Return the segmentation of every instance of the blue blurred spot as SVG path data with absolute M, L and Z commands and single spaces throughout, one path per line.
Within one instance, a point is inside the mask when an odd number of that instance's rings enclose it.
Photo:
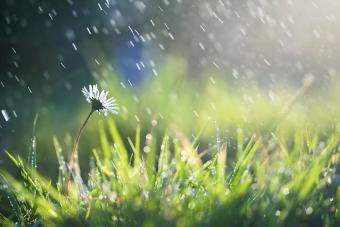
M 148 51 L 146 46 L 145 46 L 140 42 L 134 42 L 132 47 L 130 43 L 130 39 L 123 39 L 119 45 L 116 54 L 116 58 L 119 72 L 125 80 L 129 80 L 132 84 L 137 86 L 141 84 L 146 78 L 150 74 L 150 70 L 144 61 L 145 61 L 146 52 Z M 144 62 L 145 68 L 139 63 Z M 140 64 L 138 69 L 137 64 Z

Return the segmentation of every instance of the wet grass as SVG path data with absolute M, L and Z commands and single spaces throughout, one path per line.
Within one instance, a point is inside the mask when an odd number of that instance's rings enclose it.
M 1 170 L 0 219 L 2 225 L 67 226 L 340 226 L 340 202 L 339 147 L 340 137 L 337 114 L 339 109 L 336 105 L 336 90 L 320 108 L 318 101 L 308 105 L 304 96 L 311 84 L 306 83 L 294 92 L 274 91 L 269 95 L 255 89 L 230 88 L 215 77 L 201 87 L 181 79 L 181 73 L 175 71 L 177 76 L 167 77 L 150 85 L 153 89 L 141 90 L 139 94 L 119 87 L 119 82 L 107 82 L 118 86 L 110 87 L 120 103 L 121 112 L 118 118 L 109 117 L 104 120 L 94 119 L 87 132 L 96 143 L 90 150 L 89 171 L 82 172 L 85 186 L 74 180 L 65 195 L 66 177 L 68 173 L 67 162 L 70 151 L 68 146 L 55 136 L 43 138 L 53 142 L 55 152 L 51 161 L 59 163 L 58 178 L 53 179 L 39 169 L 39 141 L 39 130 L 34 130 L 28 150 L 29 156 L 26 161 L 12 151 L 7 152 L 6 162 L 11 162 L 17 171 Z M 84 155 L 83 145 L 80 149 L 80 155 Z M 181 85 L 176 86 L 179 80 Z
M 108 119 L 107 127 L 108 133 L 101 132 L 101 148 L 93 151 L 85 194 L 81 194 L 76 182 L 72 184 L 69 195 L 64 195 L 65 181 L 67 171 L 61 146 L 55 137 L 54 144 L 60 166 L 58 181 L 52 182 L 38 173 L 35 165 L 34 156 L 30 158 L 31 162 L 26 163 L 19 157 L 15 157 L 8 153 L 9 160 L 17 167 L 21 177 L 15 178 L 5 171 L 1 171 L 1 220 L 3 224 L 37 225 L 41 223 L 45 226 L 66 226 L 77 225 L 100 226 L 176 226 L 337 226 L 340 222 L 339 177 L 336 172 L 339 161 L 339 135 L 333 135 L 323 142 L 318 141 L 318 134 L 302 133 L 296 137 L 290 146 L 280 135 L 254 135 L 248 140 L 237 141 L 238 153 L 233 161 L 229 161 L 228 144 L 223 143 L 212 151 L 211 155 L 204 163 L 199 148 L 195 148 L 190 140 L 183 135 L 173 138 L 168 136 L 158 137 L 161 141 L 161 147 L 156 146 L 157 135 L 150 134 L 146 153 L 141 151 L 140 143 L 141 137 L 139 127 L 133 140 L 129 139 L 129 147 L 125 146 L 113 121 Z M 133 154 L 130 159 L 126 159 L 129 150 L 133 150 Z M 116 142 L 113 146 L 109 138 Z

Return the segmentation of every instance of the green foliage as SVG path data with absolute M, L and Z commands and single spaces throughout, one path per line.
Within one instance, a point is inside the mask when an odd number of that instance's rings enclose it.
M 20 178 L 15 178 L 3 170 L 1 174 L 1 214 L 0 219 L 4 226 L 16 223 L 23 225 L 41 224 L 51 226 L 70 226 L 74 225 L 97 226 L 176 226 L 290 226 L 311 225 L 336 226 L 339 222 L 339 188 L 336 178 L 335 167 L 339 164 L 338 145 L 338 135 L 332 136 L 323 147 L 313 145 L 318 135 L 311 135 L 309 130 L 293 140 L 294 145 L 302 149 L 296 154 L 283 144 L 284 139 L 273 135 L 260 138 L 251 137 L 245 146 L 238 145 L 238 154 L 232 163 L 227 161 L 228 145 L 223 143 L 205 162 L 200 155 L 199 147 L 194 148 L 189 140 L 183 134 L 173 138 L 167 135 L 163 137 L 161 145 L 158 147 L 152 132 L 147 137 L 146 146 L 150 146 L 146 153 L 141 154 L 141 129 L 137 127 L 134 144 L 130 139 L 130 146 L 134 156 L 133 163 L 128 162 L 127 155 L 130 151 L 125 145 L 124 141 L 111 120 L 99 127 L 102 147 L 93 151 L 93 159 L 88 177 L 88 196 L 80 196 L 76 183 L 71 185 L 71 193 L 66 197 L 63 192 L 66 167 L 61 147 L 57 139 L 53 140 L 60 168 L 58 181 L 54 183 L 37 173 L 36 169 L 31 167 L 31 162 L 26 165 L 20 157 L 15 157 L 7 152 L 8 159 L 18 168 Z M 114 140 L 109 140 L 109 135 Z
M 340 108 L 336 105 L 339 89 L 330 89 L 329 99 L 302 105 L 307 88 L 303 86 L 295 92 L 273 88 L 270 96 L 256 87 L 245 89 L 227 84 L 216 75 L 210 74 L 197 83 L 184 77 L 186 71 L 184 61 L 172 60 L 148 87 L 137 90 L 124 89 L 114 76 L 102 75 L 108 80 L 108 84 L 102 83 L 102 88 L 106 86 L 117 96 L 121 109 L 118 117 L 96 121 L 97 116 L 88 126 L 80 143 L 80 155 L 85 156 L 84 150 L 90 151 L 89 171 L 82 171 L 88 194 L 80 194 L 77 183 L 72 183 L 67 197 L 65 193 L 65 181 L 68 171 L 64 156 L 70 149 L 70 142 L 66 142 L 58 134 L 51 139 L 44 126 L 36 132 L 45 135 L 37 137 L 40 142 L 53 144 L 55 152 L 53 161 L 49 157 L 48 162 L 59 162 L 58 178 L 49 177 L 44 168 L 36 165 L 44 160 L 37 160 L 37 155 L 47 155 L 50 150 L 38 149 L 34 129 L 27 162 L 7 151 L 7 160 L 18 170 L 10 174 L 3 169 L 0 176 L 0 223 L 5 226 L 21 225 L 68 226 L 280 226 L 340 226 L 339 124 L 340 120 Z M 73 127 L 81 117 L 76 116 L 64 123 Z M 82 145 L 95 144 L 89 148 Z

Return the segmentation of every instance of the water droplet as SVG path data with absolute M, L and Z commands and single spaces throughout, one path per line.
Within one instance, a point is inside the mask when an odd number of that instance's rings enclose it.
M 144 152 L 146 153 L 150 152 L 150 147 L 149 146 L 145 146 L 143 149 Z
M 158 123 L 157 120 L 154 119 L 154 121 L 153 119 L 151 123 L 153 127 L 157 126 Z
M 313 213 L 313 208 L 312 207 L 308 207 L 306 210 L 306 214 L 309 215 Z
M 278 210 L 275 212 L 275 216 L 280 216 L 281 212 L 282 211 Z
M 290 192 L 289 188 L 285 187 L 285 189 L 284 187 L 282 191 L 285 196 L 287 196 Z
M 146 135 L 146 139 L 149 140 L 153 139 L 152 138 L 152 133 L 151 135 L 150 133 Z
M 72 43 L 72 45 L 75 51 L 77 51 L 77 47 L 76 47 L 75 43 Z
M 5 120 L 5 121 L 9 121 L 10 119 L 10 118 L 6 110 L 2 109 L 4 110 L 1 110 L 1 112 Z

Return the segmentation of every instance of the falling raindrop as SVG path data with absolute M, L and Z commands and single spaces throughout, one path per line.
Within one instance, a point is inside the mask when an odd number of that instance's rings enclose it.
M 9 121 L 10 119 L 10 118 L 6 110 L 2 109 L 1 112 L 3 117 L 5 121 Z

